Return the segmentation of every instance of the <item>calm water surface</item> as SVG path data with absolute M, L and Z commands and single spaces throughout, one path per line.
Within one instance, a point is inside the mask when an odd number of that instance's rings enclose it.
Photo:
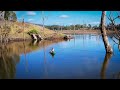
M 113 48 L 114 52 L 113 55 L 105 54 L 104 43 L 103 45 L 102 37 L 99 35 L 75 35 L 75 39 L 73 39 L 66 41 L 51 41 L 31 42 L 17 42 L 11 43 L 7 45 L 0 45 L 0 78 L 3 79 L 53 79 L 103 79 L 101 78 L 110 79 L 116 79 L 120 77 L 120 53 L 118 47 L 118 45 L 116 44 L 109 38 L 110 43 Z M 49 52 L 52 47 L 54 47 L 56 53 L 53 57 Z

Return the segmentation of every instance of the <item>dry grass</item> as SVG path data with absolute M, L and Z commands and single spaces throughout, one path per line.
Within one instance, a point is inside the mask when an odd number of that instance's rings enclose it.
M 73 33 L 78 34 L 101 34 L 101 31 L 99 30 L 86 30 L 82 29 L 84 30 L 64 30 L 60 31 L 62 30 L 58 31 L 59 33 L 70 34 L 75 34 Z M 106 32 L 109 33 L 114 33 L 114 31 L 108 31 L 110 32 Z
M 31 37 L 27 34 L 29 31 L 34 29 L 38 31 L 38 32 L 43 38 L 47 38 L 55 35 L 58 35 L 58 37 L 62 36 L 61 32 L 60 34 L 56 34 L 56 32 L 55 31 L 44 28 L 44 32 L 43 29 L 41 26 L 25 23 L 24 22 L 24 26 L 23 23 L 19 22 L 7 22 L 7 25 L 11 27 L 10 36 L 10 38 L 19 38 L 23 39 L 24 38 L 23 35 L 25 36 L 25 39 L 31 39 Z M 3 26 L 5 22 L 1 22 L 0 23 L 2 23 L 1 26 Z

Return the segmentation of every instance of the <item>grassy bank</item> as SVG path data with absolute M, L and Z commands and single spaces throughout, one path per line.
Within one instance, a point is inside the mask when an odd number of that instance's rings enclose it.
M 9 38 L 9 39 L 16 40 L 23 40 L 25 38 L 27 40 L 31 39 L 31 36 L 27 33 L 30 32 L 32 30 L 36 30 L 38 34 L 42 36 L 42 38 L 49 39 L 60 39 L 64 37 L 64 34 L 59 33 L 61 32 L 58 33 L 52 30 L 51 30 L 44 28 L 44 32 L 42 26 L 34 25 L 35 24 L 24 23 L 24 24 L 20 22 L 8 22 L 7 20 L 6 25 L 10 27 Z M 5 26 L 5 22 L 4 21 L 0 21 L 0 23 L 1 27 Z M 0 34 L 2 34 L 1 31 Z

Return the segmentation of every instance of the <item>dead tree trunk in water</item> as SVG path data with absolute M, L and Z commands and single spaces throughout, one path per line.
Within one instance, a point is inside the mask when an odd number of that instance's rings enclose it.
M 106 32 L 105 25 L 105 21 L 106 11 L 102 11 L 101 22 L 101 32 L 104 44 L 106 51 L 106 53 L 113 53 L 113 51 L 109 43 L 108 38 Z

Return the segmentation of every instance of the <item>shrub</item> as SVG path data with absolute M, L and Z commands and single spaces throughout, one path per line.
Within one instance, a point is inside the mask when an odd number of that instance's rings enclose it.
M 34 29 L 32 30 L 31 30 L 27 33 L 30 34 L 38 34 L 38 31 Z

